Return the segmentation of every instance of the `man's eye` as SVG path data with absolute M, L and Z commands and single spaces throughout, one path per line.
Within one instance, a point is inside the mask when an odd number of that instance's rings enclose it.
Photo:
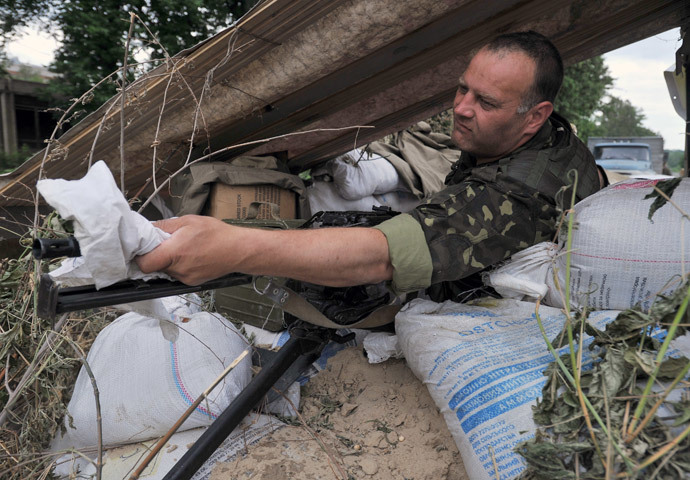
M 465 86 L 461 85 L 458 88 L 458 92 L 462 94 L 466 94 L 468 90 L 469 89 Z
M 481 106 L 483 109 L 488 110 L 495 109 L 496 107 L 496 105 L 488 101 L 483 99 L 479 99 L 479 102 Z

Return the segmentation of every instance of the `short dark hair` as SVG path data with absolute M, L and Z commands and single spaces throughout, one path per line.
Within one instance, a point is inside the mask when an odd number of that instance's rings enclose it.
M 540 33 L 531 31 L 504 34 L 496 37 L 483 47 L 493 52 L 507 51 L 512 52 L 522 52 L 534 61 L 536 66 L 534 83 L 518 108 L 518 113 L 525 113 L 536 104 L 543 101 L 548 101 L 553 103 L 560 88 L 563 80 L 563 62 L 559 51 L 549 39 Z

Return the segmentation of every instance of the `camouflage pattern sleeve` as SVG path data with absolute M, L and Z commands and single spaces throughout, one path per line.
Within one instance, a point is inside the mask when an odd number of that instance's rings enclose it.
M 536 243 L 552 239 L 555 233 L 555 223 L 558 213 L 552 202 L 537 191 L 508 178 L 501 182 L 487 182 L 467 179 L 456 184 L 447 185 L 445 189 L 425 201 L 410 213 L 422 227 L 432 260 L 431 284 L 461 279 L 507 258 L 514 253 Z

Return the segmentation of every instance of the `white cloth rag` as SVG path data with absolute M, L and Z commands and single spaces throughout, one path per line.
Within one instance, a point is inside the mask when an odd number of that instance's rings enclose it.
M 78 241 L 84 262 L 69 261 L 73 267 L 77 267 L 72 276 L 79 278 L 78 283 L 85 284 L 90 276 L 95 286 L 99 289 L 126 279 L 144 279 L 168 277 L 162 273 L 144 274 L 133 260 L 137 256 L 151 251 L 171 235 L 153 226 L 151 222 L 141 215 L 131 210 L 127 201 L 118 188 L 112 175 L 105 162 L 99 161 L 92 166 L 84 177 L 78 180 L 46 179 L 37 182 L 38 191 L 46 200 L 66 220 L 73 220 L 74 235 Z M 64 271 L 59 274 L 67 280 L 69 273 Z M 85 266 L 89 275 L 82 271 Z

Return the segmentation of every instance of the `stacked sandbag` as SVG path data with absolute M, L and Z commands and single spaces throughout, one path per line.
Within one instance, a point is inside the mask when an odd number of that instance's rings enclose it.
M 418 200 L 406 187 L 400 179 L 396 170 L 389 161 L 382 157 L 359 149 L 355 149 L 334 159 L 312 172 L 313 183 L 306 189 L 311 211 L 315 213 L 321 211 L 370 211 L 373 206 L 387 206 L 396 211 L 406 212 L 417 206 Z
M 536 428 L 532 415 L 532 408 L 541 396 L 546 377 L 543 370 L 554 360 L 542 336 L 535 315 L 535 303 L 488 298 L 475 301 L 473 305 L 450 302 L 439 303 L 417 299 L 408 304 L 397 314 L 395 326 L 399 344 L 409 366 L 417 378 L 426 385 L 435 403 L 445 420 L 462 456 L 470 480 L 515 479 L 525 469 L 524 461 L 514 450 L 517 445 L 535 436 Z M 539 314 L 548 338 L 554 338 L 562 331 L 566 316 L 556 308 L 540 307 Z M 591 314 L 587 322 L 601 330 L 620 312 L 603 311 Z M 582 360 L 585 365 L 596 357 L 596 353 L 584 347 Z M 560 356 L 569 351 L 566 345 L 558 350 Z M 591 338 L 584 335 L 584 345 L 591 344 Z
M 405 190 L 404 186 L 392 164 L 380 155 L 372 154 L 360 149 L 356 149 L 334 159 L 329 166 L 334 185 L 338 193 L 347 200 L 357 200 L 372 195 Z
M 685 178 L 676 186 L 671 198 L 676 207 L 668 201 L 650 216 L 650 207 L 654 199 L 645 197 L 653 192 L 658 180 L 631 180 L 610 186 L 576 204 L 574 208 L 575 227 L 572 232 L 572 244 L 570 274 L 571 306 L 598 309 L 626 309 L 638 304 L 646 311 L 657 295 L 670 293 L 680 285 L 682 277 L 690 272 L 690 222 L 685 214 L 690 213 L 690 179 Z M 510 261 L 489 274 L 486 281 L 503 296 L 509 298 L 542 297 L 545 305 L 564 307 L 567 259 L 566 254 L 566 231 L 563 227 L 558 245 L 547 243 L 535 245 L 513 256 Z
M 163 335 L 159 320 L 133 312 L 122 315 L 100 332 L 90 350 L 87 359 L 97 385 L 102 419 L 102 444 L 107 445 L 133 442 L 159 437 L 167 432 L 201 393 L 249 346 L 247 340 L 231 323 L 218 314 L 199 311 L 198 305 L 191 303 L 180 306 L 178 302 L 170 308 L 170 321 L 178 330 L 177 339 L 169 342 Z M 76 381 L 65 422 L 65 434 L 56 436 L 50 450 L 80 449 L 98 444 L 97 411 L 92 380 L 83 366 Z M 240 363 L 210 394 L 182 425 L 180 430 L 210 425 L 251 380 L 251 355 L 247 355 Z
M 312 172 L 313 184 L 307 191 L 312 212 L 325 211 L 345 211 L 349 210 L 368 211 L 374 206 L 387 206 L 398 212 L 407 212 L 413 209 L 422 199 L 444 189 L 444 181 L 454 163 L 459 159 L 461 152 L 455 149 L 449 136 L 431 131 L 431 127 L 426 122 L 420 122 L 407 129 L 393 134 L 388 142 L 380 141 L 369 144 L 365 150 L 355 149 L 332 160 Z

